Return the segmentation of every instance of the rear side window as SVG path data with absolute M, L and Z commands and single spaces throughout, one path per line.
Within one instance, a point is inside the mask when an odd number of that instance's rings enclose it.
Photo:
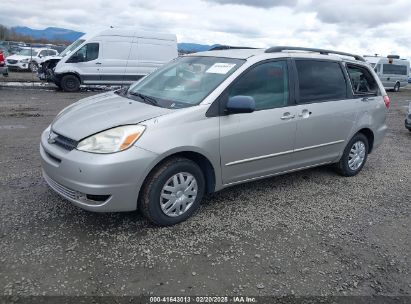
M 300 103 L 305 103 L 318 102 L 332 100 L 338 100 L 347 98 L 347 89 L 344 75 L 339 63 L 335 62 L 312 60 L 296 60 L 296 64 L 299 84 L 299 97 Z
M 354 94 L 357 95 L 372 94 L 374 95 L 378 93 L 378 86 L 376 81 L 373 76 L 367 68 L 355 65 L 347 64 L 347 72 L 348 72 Z
M 383 64 L 383 72 L 384 74 L 403 75 L 407 75 L 407 66 L 403 65 L 385 64 Z
M 252 96 L 254 98 L 256 106 L 256 110 L 262 110 L 287 106 L 289 95 L 287 61 L 274 61 L 257 65 L 248 71 L 235 83 L 229 88 L 229 97 L 240 95 Z

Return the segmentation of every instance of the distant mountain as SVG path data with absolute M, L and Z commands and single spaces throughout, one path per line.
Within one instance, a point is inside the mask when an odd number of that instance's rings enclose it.
M 53 39 L 59 40 L 70 41 L 74 41 L 81 37 L 84 33 L 66 29 L 62 28 L 51 27 L 41 30 L 33 29 L 26 27 L 17 26 L 12 28 L 16 33 L 29 36 L 33 38 L 41 39 L 40 38 L 51 40 L 55 40 Z
M 182 51 L 191 52 L 198 52 L 205 51 L 209 50 L 212 46 L 213 45 L 208 45 L 192 43 L 188 43 L 182 42 L 183 43 L 178 43 L 178 50 Z
M 76 40 L 84 34 L 84 33 L 72 30 L 61 28 L 53 27 L 49 27 L 45 29 L 41 30 L 34 29 L 27 27 L 21 26 L 17 26 L 12 28 L 16 33 L 29 36 L 33 38 L 41 39 L 40 38 L 51 40 L 62 40 L 71 42 Z M 178 43 L 178 50 L 185 52 L 196 52 L 207 51 L 212 47 L 217 45 L 207 45 L 203 44 L 191 43 L 181 42 L 183 43 Z

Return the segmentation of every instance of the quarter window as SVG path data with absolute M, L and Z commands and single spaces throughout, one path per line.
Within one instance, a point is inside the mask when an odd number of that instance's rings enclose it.
M 282 107 L 287 105 L 289 96 L 288 78 L 287 61 L 274 61 L 261 64 L 248 71 L 229 89 L 229 97 L 240 95 L 250 96 L 254 98 L 256 106 L 256 110 L 261 110 Z
M 326 61 L 312 60 L 296 60 L 296 64 L 299 84 L 299 99 L 300 103 L 307 103 L 324 101 L 345 99 L 347 96 L 347 89 L 344 75 L 339 63 Z
M 350 79 L 354 94 L 358 95 L 371 94 L 377 94 L 378 90 L 378 86 L 376 81 L 370 71 L 364 67 L 347 64 L 347 69 Z

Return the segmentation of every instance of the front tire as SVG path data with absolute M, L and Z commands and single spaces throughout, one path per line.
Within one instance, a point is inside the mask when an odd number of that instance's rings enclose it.
M 30 62 L 29 66 L 29 70 L 34 73 L 38 71 L 38 66 L 36 62 Z
M 139 206 L 144 216 L 152 222 L 161 226 L 167 226 L 179 223 L 191 217 L 199 208 L 205 189 L 205 182 L 203 172 L 196 163 L 188 159 L 180 157 L 174 157 L 161 164 L 152 171 L 147 178 L 142 190 Z
M 349 177 L 357 175 L 362 169 L 366 162 L 368 154 L 369 149 L 369 145 L 366 136 L 361 133 L 357 133 L 349 142 L 344 150 L 342 157 L 337 165 L 337 172 L 343 176 Z
M 79 91 L 80 87 L 80 80 L 74 75 L 66 75 L 62 77 L 60 84 L 62 89 L 67 92 L 75 92 Z

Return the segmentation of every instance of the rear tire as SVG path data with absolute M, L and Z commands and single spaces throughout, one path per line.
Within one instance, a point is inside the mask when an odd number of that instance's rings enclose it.
M 395 92 L 399 92 L 400 88 L 400 84 L 397 82 L 394 87 L 393 91 Z
M 337 171 L 340 175 L 348 177 L 354 176 L 358 174 L 362 169 L 366 162 L 368 154 L 369 148 L 368 140 L 365 135 L 361 133 L 357 133 L 349 142 L 344 150 L 343 154 L 340 160 L 337 164 Z
M 62 77 L 60 84 L 62 89 L 67 92 L 75 92 L 79 91 L 80 87 L 80 81 L 77 76 L 71 75 L 66 75 Z
M 139 207 L 145 217 L 155 224 L 162 226 L 167 226 L 179 223 L 191 217 L 199 208 L 205 189 L 205 181 L 203 173 L 199 166 L 194 162 L 188 159 L 180 157 L 173 157 L 161 164 L 152 171 L 147 178 L 141 192 Z

